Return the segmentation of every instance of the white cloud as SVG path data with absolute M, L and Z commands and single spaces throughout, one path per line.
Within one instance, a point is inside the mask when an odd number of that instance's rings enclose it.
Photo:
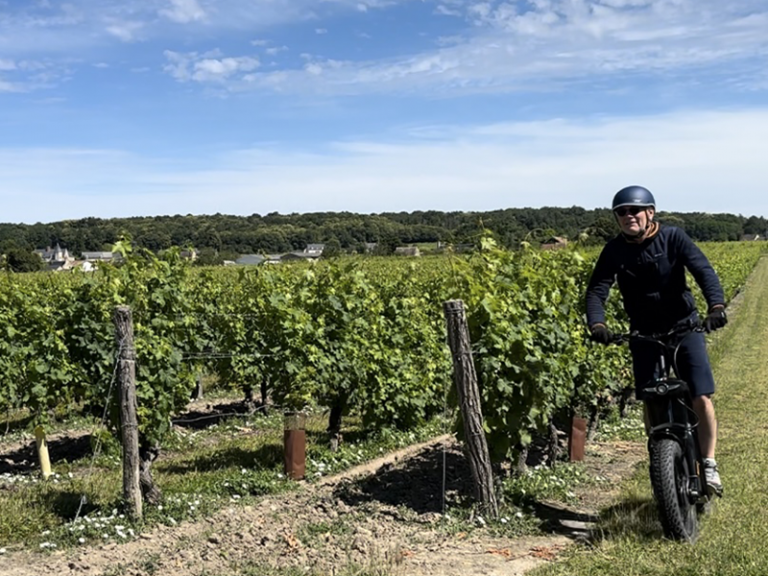
M 459 17 L 463 16 L 463 12 L 461 10 L 447 6 L 443 4 L 439 4 L 434 10 L 434 13 L 438 15 L 451 16 Z
M 67 65 L 56 65 L 50 62 L 35 60 L 14 60 L 0 60 L 0 92 L 31 92 L 38 89 L 50 87 L 61 78 L 67 76 L 70 72 Z
M 206 12 L 200 5 L 197 0 L 169 0 L 170 7 L 160 10 L 160 13 L 175 22 L 182 23 L 187 23 L 197 21 L 201 21 L 206 19 Z
M 106 32 L 124 42 L 132 42 L 138 39 L 138 36 L 144 26 L 144 23 L 136 21 L 116 21 L 109 24 L 105 27 Z
M 203 82 L 212 80 L 217 81 L 228 77 L 238 72 L 249 72 L 255 70 L 259 65 L 259 60 L 252 57 L 237 57 L 239 58 L 204 59 L 194 63 L 194 72 L 191 78 L 196 81 Z
M 286 51 L 290 48 L 284 45 L 282 46 L 266 48 L 265 52 L 267 55 L 271 55 L 273 56 L 281 52 Z
M 328 32 L 328 30 L 324 28 L 316 28 L 315 31 L 316 34 L 320 35 L 327 34 Z
M 768 167 L 764 160 L 764 141 L 768 128 L 768 109 L 702 112 L 684 112 L 637 118 L 602 118 L 589 121 L 557 120 L 499 124 L 469 128 L 453 126 L 427 128 L 416 136 L 405 133 L 396 141 L 367 140 L 338 142 L 316 151 L 289 150 L 275 143 L 251 150 L 235 151 L 217 158 L 188 159 L 188 169 L 179 170 L 179 159 L 146 158 L 112 151 L 0 150 L 0 170 L 4 175 L 4 185 L 0 193 L 4 221 L 46 221 L 89 216 L 115 216 L 187 213 L 235 213 L 345 210 L 363 213 L 423 209 L 452 210 L 481 210 L 528 206 L 606 206 L 616 189 L 633 182 L 648 186 L 656 196 L 661 210 L 741 213 L 768 216 L 768 200 L 763 183 L 768 181 Z
M 230 57 L 221 57 L 220 51 L 213 51 L 201 55 L 194 52 L 184 54 L 166 50 L 165 55 L 169 62 L 163 69 L 177 80 L 183 82 L 191 81 L 200 82 L 221 82 L 239 74 L 252 72 L 260 66 L 260 62 L 258 58 L 252 56 Z
M 23 87 L 19 84 L 3 80 L 0 76 L 0 93 L 6 93 L 21 92 L 25 91 Z

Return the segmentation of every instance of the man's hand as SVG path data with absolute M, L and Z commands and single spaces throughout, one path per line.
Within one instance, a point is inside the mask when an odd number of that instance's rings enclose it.
M 704 321 L 704 327 L 707 333 L 714 331 L 723 327 L 727 324 L 727 318 L 724 306 L 720 305 L 716 305 L 711 308 Z
M 610 343 L 613 339 L 613 334 L 609 331 L 605 325 L 601 324 L 596 324 L 591 327 L 591 334 L 590 339 L 595 342 L 606 345 Z

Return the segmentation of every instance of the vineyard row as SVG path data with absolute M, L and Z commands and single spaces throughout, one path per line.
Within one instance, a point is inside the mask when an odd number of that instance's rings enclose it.
M 145 443 L 160 444 L 170 429 L 171 416 L 185 407 L 200 370 L 217 376 L 219 381 L 236 388 L 261 388 L 278 404 L 289 407 L 324 406 L 338 417 L 350 410 L 360 415 L 365 428 L 411 428 L 443 410 L 451 387 L 451 360 L 446 344 L 442 302 L 459 298 L 465 303 L 482 397 L 487 436 L 494 456 L 503 459 L 514 447 L 528 444 L 534 431 L 545 426 L 558 411 L 571 408 L 577 390 L 576 404 L 585 410 L 628 384 L 627 352 L 617 347 L 594 347 L 584 338 L 583 293 L 596 256 L 575 251 L 502 251 L 486 238 L 480 251 L 468 257 L 442 258 L 415 263 L 386 260 L 340 260 L 308 265 L 193 270 L 172 250 L 162 260 L 148 253 L 128 253 L 120 266 L 103 265 L 96 273 L 0 277 L 0 413 L 24 407 L 42 424 L 53 407 L 71 402 L 101 412 L 113 386 L 117 351 L 112 314 L 117 306 L 129 305 L 134 317 L 140 432 Z M 702 246 L 719 274 L 729 299 L 739 290 L 764 250 L 755 243 L 715 243 Z M 609 299 L 610 320 L 619 330 L 625 321 L 617 298 Z M 108 410 L 114 430 L 118 430 L 118 406 L 112 400 Z

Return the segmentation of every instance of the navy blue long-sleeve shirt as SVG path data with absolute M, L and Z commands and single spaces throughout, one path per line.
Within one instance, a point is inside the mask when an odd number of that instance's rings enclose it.
M 587 320 L 589 326 L 605 322 L 604 306 L 612 286 L 616 281 L 622 296 L 624 307 L 629 317 L 631 329 L 647 333 L 669 330 L 678 322 L 687 318 L 696 310 L 694 298 L 686 282 L 685 269 L 689 270 L 700 287 L 709 307 L 724 303 L 723 291 L 717 275 L 706 257 L 683 230 L 669 226 L 660 226 L 654 235 L 637 244 L 627 241 L 621 234 L 608 242 L 599 257 L 588 286 L 586 296 Z

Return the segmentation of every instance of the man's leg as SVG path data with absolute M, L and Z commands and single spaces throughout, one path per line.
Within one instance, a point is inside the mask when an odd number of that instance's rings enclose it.
M 717 434 L 717 423 L 713 404 L 710 395 L 703 395 L 693 399 L 693 408 L 699 420 L 698 431 L 698 438 L 703 458 L 710 458 L 714 459 L 716 446 Z
M 698 429 L 698 438 L 703 460 L 706 481 L 712 491 L 716 494 L 721 495 L 723 489 L 715 457 L 717 433 L 717 424 L 714 408 L 711 397 L 715 390 L 715 384 L 708 358 L 704 336 L 700 333 L 690 335 L 679 350 L 678 363 L 683 377 L 691 386 L 693 397 L 693 408 L 699 420 Z

